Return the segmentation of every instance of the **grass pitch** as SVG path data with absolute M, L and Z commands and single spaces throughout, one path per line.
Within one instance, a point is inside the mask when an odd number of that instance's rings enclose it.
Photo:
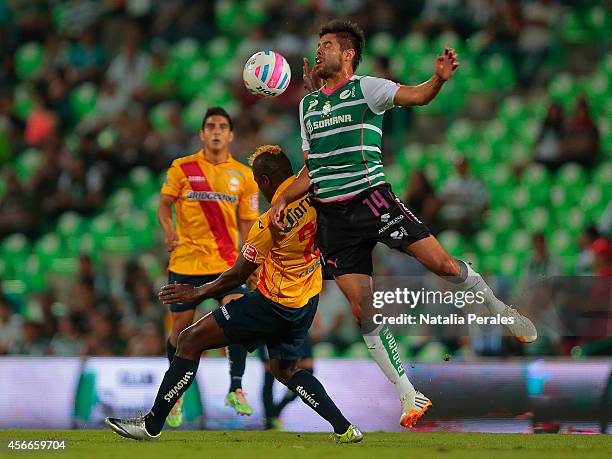
M 363 442 L 359 444 L 339 445 L 333 443 L 328 434 L 262 432 L 165 431 L 158 442 L 144 443 L 123 439 L 109 430 L 95 431 L 38 431 L 10 430 L 0 432 L 0 458 L 39 458 L 43 456 L 61 458 L 95 459 L 100 458 L 158 459 L 207 458 L 275 459 L 372 458 L 448 458 L 531 458 L 546 459 L 575 457 L 580 458 L 612 458 L 612 438 L 608 435 L 533 435 L 511 434 L 447 433 L 365 433 Z M 62 452 L 41 452 L 11 451 L 6 448 L 9 440 L 66 440 L 67 449 Z

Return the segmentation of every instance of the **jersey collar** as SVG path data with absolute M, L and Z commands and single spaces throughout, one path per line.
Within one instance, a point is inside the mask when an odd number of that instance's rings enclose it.
M 355 75 L 352 75 L 352 76 L 345 80 L 339 83 L 334 87 L 332 89 L 328 90 L 325 85 L 321 88 L 321 90 L 324 94 L 329 96 L 335 92 L 347 83 L 355 78 Z
M 295 176 L 291 176 L 281 183 L 277 189 L 272 199 L 271 204 L 275 204 L 274 203 L 279 195 L 289 186 L 295 181 L 297 177 Z
M 204 149 L 200 149 L 202 150 L 199 150 L 198 154 L 202 160 L 214 166 L 217 166 L 222 164 L 227 163 L 233 160 L 233 156 L 228 151 L 228 154 L 226 160 L 220 163 L 214 164 L 209 162 L 206 157 L 204 151 Z

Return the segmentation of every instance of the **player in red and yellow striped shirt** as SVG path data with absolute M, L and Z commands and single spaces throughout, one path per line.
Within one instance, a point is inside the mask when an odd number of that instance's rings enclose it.
M 159 221 L 165 233 L 165 248 L 170 254 L 168 283 L 182 283 L 198 285 L 211 281 L 233 265 L 238 254 L 238 231 L 244 241 L 258 213 L 258 190 L 251 169 L 235 160 L 228 149 L 233 137 L 232 120 L 223 108 L 215 107 L 208 110 L 204 117 L 200 137 L 204 145 L 203 149 L 194 154 L 176 159 L 168 170 L 166 180 L 162 188 L 158 214 Z M 229 347 L 230 370 L 231 380 L 227 401 L 240 414 L 250 415 L 252 410 L 244 398 L 241 388 L 241 381 L 245 365 L 246 351 L 241 345 Z M 172 328 L 167 344 L 167 354 L 170 362 L 174 356 L 179 333 L 192 324 L 198 302 L 169 304 L 172 315 Z M 241 296 L 246 290 L 241 286 L 229 291 L 221 292 L 215 297 L 222 305 Z M 179 402 L 167 422 L 176 428 L 182 422 L 181 403 Z M 172 206 L 176 213 L 176 229 L 172 220 Z

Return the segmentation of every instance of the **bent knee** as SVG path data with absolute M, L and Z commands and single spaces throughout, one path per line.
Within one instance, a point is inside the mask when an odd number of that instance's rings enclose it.
M 201 352 L 197 348 L 197 339 L 195 329 L 194 327 L 189 327 L 180 332 L 177 342 L 177 348 L 176 355 L 185 358 L 197 358 Z
M 276 379 L 284 385 L 288 386 L 289 382 L 293 376 L 299 369 L 296 367 L 286 368 L 282 369 L 272 367 L 272 373 Z

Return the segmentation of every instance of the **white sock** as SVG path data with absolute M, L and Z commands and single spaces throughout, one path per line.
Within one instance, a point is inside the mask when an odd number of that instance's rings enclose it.
M 461 280 L 452 281 L 463 290 L 475 292 L 482 292 L 484 304 L 492 314 L 501 314 L 507 306 L 496 297 L 479 273 L 475 272 L 469 264 L 461 260 L 457 260 L 461 266 Z
M 404 398 L 411 406 L 414 405 L 414 399 L 416 392 L 413 386 L 410 382 L 403 367 L 396 341 L 390 329 L 386 326 L 379 326 L 370 334 L 362 336 L 371 355 L 389 381 L 394 384 L 400 398 Z

